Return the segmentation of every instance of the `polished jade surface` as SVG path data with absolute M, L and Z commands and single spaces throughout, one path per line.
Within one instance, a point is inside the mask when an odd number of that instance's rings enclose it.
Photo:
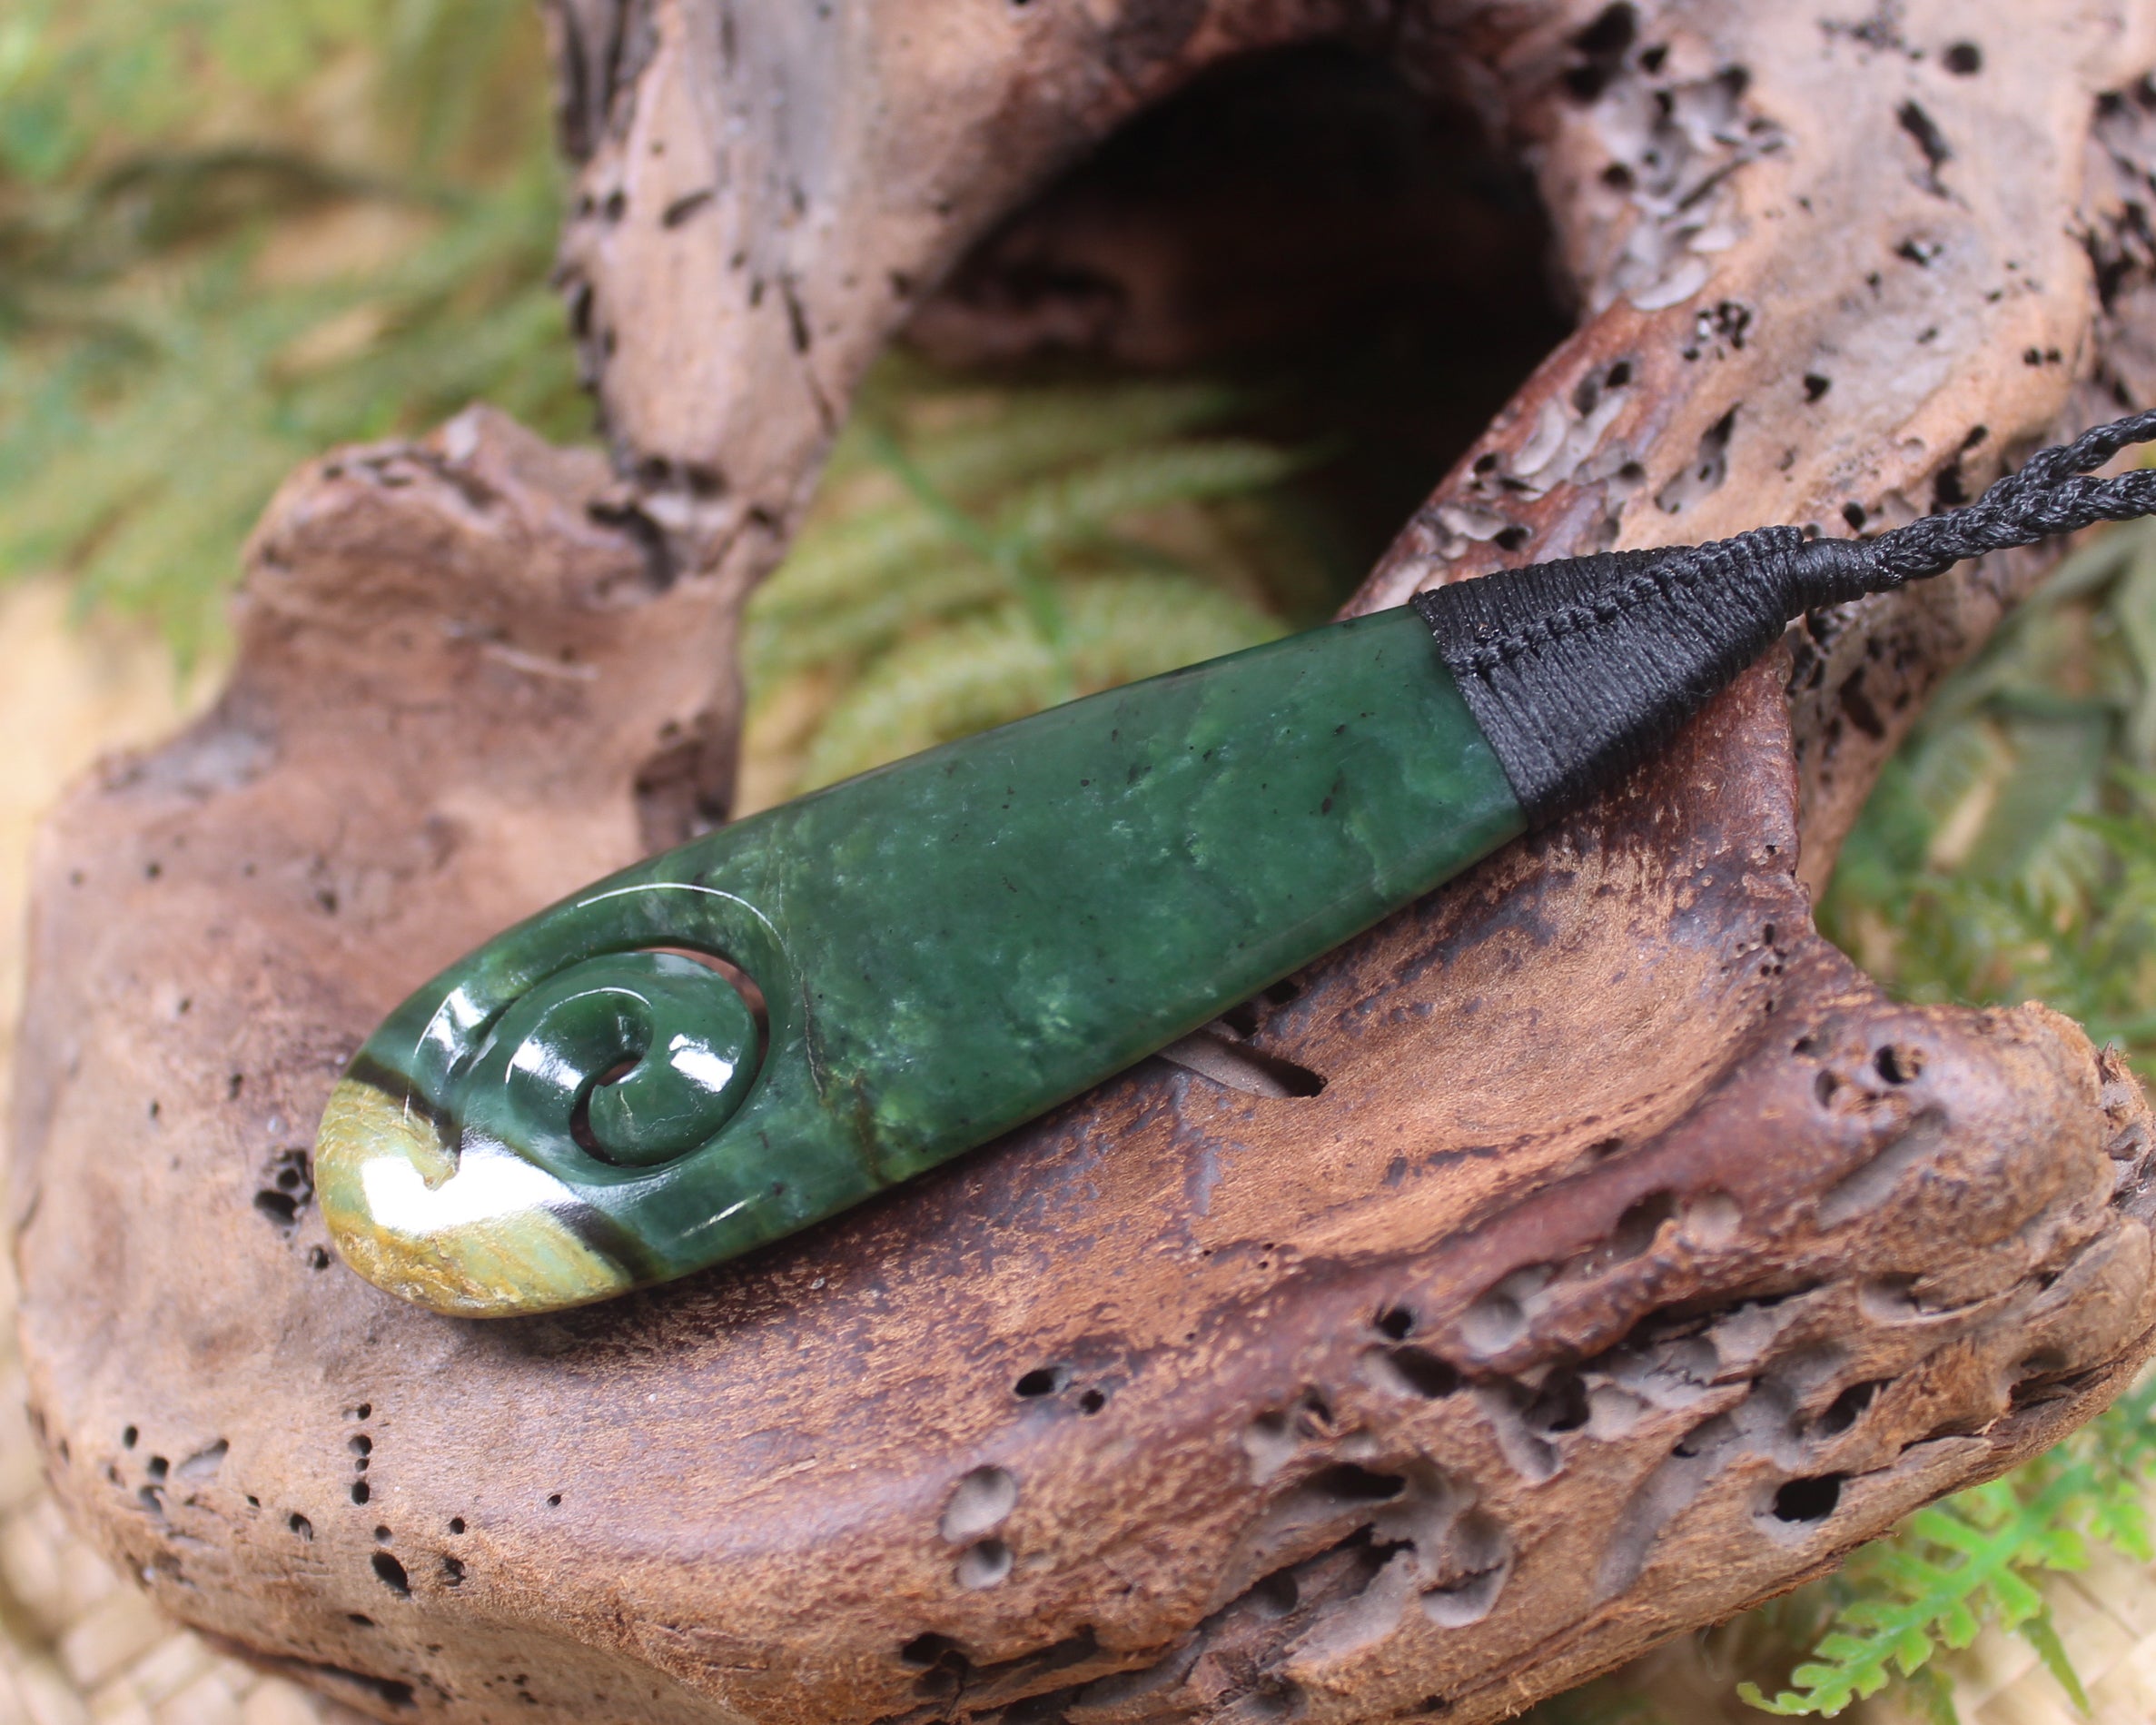
M 496 1315 L 570 1305 L 714 1264 L 804 1227 L 989 1139 L 1176 1039 L 1459 871 L 1521 830 L 1519 808 L 1419 620 L 1405 609 L 1350 620 L 1090 698 L 905 760 L 748 818 L 599 882 L 506 932 L 419 990 L 371 1036 L 332 1096 L 317 1149 L 316 1185 L 341 1252 L 371 1280 L 441 1311 Z M 683 953 L 721 957 L 755 982 L 766 1009 L 763 1026 L 724 976 Z

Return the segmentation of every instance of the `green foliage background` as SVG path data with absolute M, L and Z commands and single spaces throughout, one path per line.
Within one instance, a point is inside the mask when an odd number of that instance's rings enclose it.
M 216 641 L 238 543 L 282 474 L 332 442 L 419 430 L 480 396 L 559 436 L 588 426 L 548 275 L 557 226 L 559 177 L 549 150 L 543 52 L 529 0 L 14 0 L 0 15 L 0 573 L 59 566 L 76 575 L 84 598 L 153 618 L 184 659 Z
M 1289 481 L 1320 456 L 1255 433 L 1246 425 L 1263 393 L 1214 379 L 986 384 L 943 377 L 895 355 L 870 379 L 788 560 L 752 598 L 744 649 L 751 707 L 745 751 L 744 802 L 757 807 L 1058 701 L 1242 648 L 1321 619 L 1355 573 Z
M 560 439 L 588 426 L 559 312 L 547 286 L 561 186 L 549 148 L 544 58 L 529 0 L 15 0 L 0 19 L 0 576 L 65 570 L 83 599 L 153 620 L 183 662 L 214 647 L 241 540 L 282 476 L 330 444 L 420 430 L 480 398 Z M 752 703 L 746 790 L 759 804 L 1058 699 L 1260 640 L 1321 617 L 1357 570 L 1306 477 L 1328 452 L 1266 431 L 1266 392 L 1221 379 L 979 383 L 892 361 L 871 382 L 793 557 L 755 599 L 746 648 Z M 1935 706 L 1873 797 L 1821 911 L 1823 927 L 1875 973 L 1911 997 L 1975 1002 L 2042 998 L 2126 1046 L 2145 1071 L 2156 1053 L 2156 529 L 2133 528 L 2075 557 Z M 1933 1656 L 1992 1621 L 2027 1634 L 2072 1694 L 2079 1690 L 2031 1577 L 2079 1562 L 2091 1538 L 2149 1557 L 2141 1503 L 2156 1444 L 2147 1389 L 2019 1473 L 1928 1509 L 1827 1581 L 1709 1636 L 1718 1665 L 1770 1711 L 1830 1714 L 1895 1680 L 1933 1719 L 1952 1714 Z M 1607 1680 L 1538 1710 L 1543 1722 L 1662 1719 L 1655 1696 Z

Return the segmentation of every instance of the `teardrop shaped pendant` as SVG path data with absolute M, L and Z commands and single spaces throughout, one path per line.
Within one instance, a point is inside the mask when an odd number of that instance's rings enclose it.
M 1162 1047 L 1595 791 L 1650 752 L 1804 612 L 1934 574 L 1964 558 L 2156 510 L 2156 469 L 2089 477 L 2127 445 L 2156 437 L 2156 413 L 2141 413 L 2040 454 L 1969 506 L 1862 541 L 1817 540 L 1781 526 L 1698 547 L 1606 554 L 1518 569 L 1420 594 L 1411 607 L 1350 620 L 1058 708 L 832 787 L 627 869 L 506 932 L 413 994 L 364 1045 L 331 1095 L 315 1150 L 314 1184 L 335 1244 L 351 1267 L 391 1292 L 450 1314 L 500 1315 L 559 1309 L 691 1273 L 796 1231 L 988 1140 Z
M 1076 702 L 903 761 L 728 827 L 597 884 L 510 930 L 418 991 L 367 1042 L 330 1099 L 315 1157 L 318 1198 L 345 1260 L 384 1288 L 443 1312 L 486 1315 L 551 1310 L 681 1275 L 796 1231 L 1004 1132 L 1187 1033 L 1501 845 L 1523 828 L 1520 806 L 1418 617 L 1407 609 L 1343 622 Z M 763 1025 L 731 980 L 683 952 L 725 960 L 761 993 Z

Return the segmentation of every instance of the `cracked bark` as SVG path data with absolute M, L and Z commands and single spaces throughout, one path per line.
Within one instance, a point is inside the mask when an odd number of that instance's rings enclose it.
M 2103 1404 L 2151 1348 L 2151 1122 L 2132 1078 L 2054 1014 L 1898 1007 L 1812 932 L 1807 900 L 1884 754 L 2043 562 L 2008 559 L 1811 620 L 1618 793 L 1332 955 L 1221 1028 L 1207 1059 L 1321 1074 L 1318 1095 L 1263 1095 L 1157 1061 L 930 1179 L 740 1267 L 566 1317 L 475 1327 L 397 1306 L 327 1262 L 303 1151 L 335 1068 L 387 1006 L 473 941 L 717 806 L 735 692 L 713 684 L 742 595 L 783 544 L 833 423 L 872 353 L 907 319 L 946 354 L 1074 345 L 1159 361 L 1217 340 L 1203 228 L 1117 210 L 1113 176 L 1063 178 L 1112 130 L 1243 52 L 1345 36 L 1528 163 L 1581 318 L 1413 517 L 1358 603 L 1535 556 L 1709 537 L 1768 520 L 1888 524 L 1982 482 L 2053 428 L 2151 400 L 2151 20 L 2141 7 L 1910 4 L 1861 17 L 1710 5 L 1172 3 L 992 7 L 560 0 L 565 138 L 581 166 L 563 273 L 617 460 L 559 453 L 480 411 L 420 444 L 343 453 L 295 477 L 254 541 L 232 689 L 201 727 L 83 788 L 46 834 L 15 1133 L 26 1357 L 54 1482 L 76 1516 L 182 1617 L 382 1717 L 813 1720 L 1487 1720 L 1813 1574 L 1920 1502 L 2012 1464 Z M 1290 273 L 1251 292 L 1249 317 L 1292 321 L 1336 284 Z

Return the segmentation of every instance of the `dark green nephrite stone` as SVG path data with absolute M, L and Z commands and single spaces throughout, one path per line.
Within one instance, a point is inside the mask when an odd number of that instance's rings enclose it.
M 368 1042 L 331 1098 L 318 1145 L 315 1179 L 345 1259 L 382 1287 L 446 1313 L 507 1315 L 566 1306 L 705 1267 L 797 1230 L 998 1135 L 1180 1036 L 1465 867 L 1521 830 L 1518 805 L 1419 618 L 1403 610 L 1355 620 L 1091 698 L 907 759 L 743 821 L 600 882 L 509 930 L 418 991 Z M 722 957 L 755 982 L 767 1010 L 763 1026 L 726 977 L 683 953 Z

